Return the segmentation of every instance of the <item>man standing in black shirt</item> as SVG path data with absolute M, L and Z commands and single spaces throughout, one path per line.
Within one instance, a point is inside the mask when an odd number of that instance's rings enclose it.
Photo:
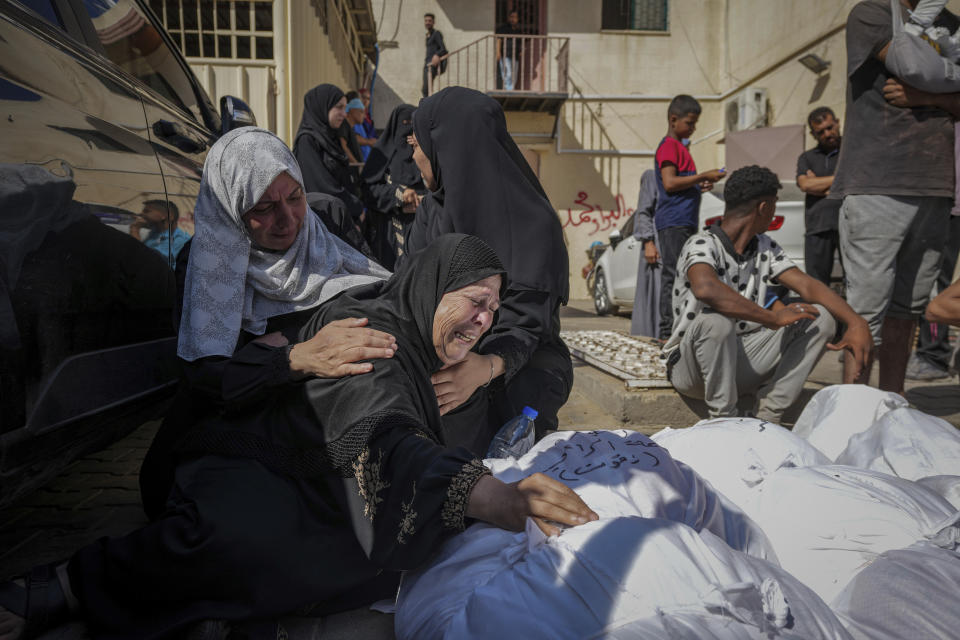
M 954 121 L 960 117 L 960 92 L 935 94 L 918 91 L 894 78 L 884 66 L 892 35 L 891 3 L 887 0 L 864 0 L 852 7 L 846 25 L 847 81 L 845 135 L 830 196 L 843 199 L 838 223 L 849 305 L 867 320 L 877 346 L 876 357 L 880 364 L 879 389 L 902 394 L 906 369 L 917 320 L 923 313 L 939 269 L 954 195 Z M 868 383 L 872 362 L 861 368 L 846 355 L 844 383 Z M 952 35 L 960 32 L 960 18 L 944 8 L 933 23 Z M 919 0 L 901 0 L 892 6 L 905 21 Z
M 496 39 L 496 55 L 498 66 L 498 81 L 504 90 L 514 90 L 516 82 L 517 61 L 520 57 L 522 45 L 522 32 L 519 26 L 519 14 L 515 9 L 508 13 L 508 22 L 497 27 L 495 34 L 505 36 Z
M 838 219 L 841 200 L 827 198 L 832 184 L 841 142 L 840 124 L 830 107 L 823 106 L 815 109 L 808 115 L 808 124 L 812 135 L 818 143 L 816 147 L 801 154 L 798 159 L 797 170 L 797 185 L 805 194 L 805 236 L 804 249 L 805 269 L 807 274 L 829 286 L 835 252 L 839 246 Z
M 427 97 L 429 92 L 428 69 L 432 79 L 436 77 L 439 72 L 439 68 L 441 64 L 440 58 L 447 53 L 444 43 L 442 33 L 434 29 L 435 17 L 431 12 L 424 15 L 424 25 L 426 29 L 426 53 L 423 71 L 423 78 L 422 93 L 423 97 Z

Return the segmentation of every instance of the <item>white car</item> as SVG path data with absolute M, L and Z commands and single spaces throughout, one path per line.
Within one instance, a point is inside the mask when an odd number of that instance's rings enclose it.
M 619 229 L 611 232 L 609 246 L 598 259 L 594 274 L 592 294 L 596 311 L 600 316 L 613 313 L 621 306 L 632 309 L 639 265 L 643 257 L 642 245 L 633 237 L 635 215 L 631 215 Z M 775 216 L 767 232 L 784 249 L 788 256 L 800 269 L 804 269 L 804 194 L 793 181 L 783 181 Z M 722 182 L 711 191 L 702 195 L 700 210 L 700 222 L 703 227 L 711 225 L 723 215 L 724 203 L 722 199 L 723 187 Z

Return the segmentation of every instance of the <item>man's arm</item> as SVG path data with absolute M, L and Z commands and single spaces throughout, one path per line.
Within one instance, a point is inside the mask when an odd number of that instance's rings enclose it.
M 652 209 L 638 209 L 634 215 L 634 231 L 633 235 L 636 240 L 643 241 L 654 237 L 655 233 L 654 212 Z
M 955 326 L 960 326 L 960 279 L 951 285 L 930 302 L 927 307 L 925 317 L 930 322 L 949 324 Z
M 805 174 L 797 176 L 797 186 L 805 193 L 816 196 L 824 196 L 828 194 L 834 180 L 834 176 L 828 176 L 816 177 L 812 171 L 808 169 Z
M 776 311 L 765 309 L 736 292 L 720 280 L 712 266 L 705 263 L 696 263 L 689 268 L 686 275 L 691 284 L 693 295 L 706 306 L 725 316 L 758 323 L 770 329 L 777 329 L 803 319 L 814 319 L 817 313 L 808 307 L 800 311 L 793 305 L 784 306 Z
M 447 53 L 443 39 L 442 32 L 435 30 L 436 41 L 438 45 L 437 53 L 433 57 L 431 60 L 431 65 L 435 67 L 439 65 L 441 61 L 441 57 Z
M 895 78 L 889 78 L 883 89 L 884 98 L 894 106 L 905 108 L 927 106 L 937 107 L 951 114 L 955 120 L 960 118 L 960 93 L 933 94 L 916 89 Z M 890 45 L 889 41 L 875 56 L 881 62 L 885 62 Z
M 655 235 L 655 224 L 654 220 L 657 198 L 657 191 L 656 180 L 653 170 L 648 170 L 641 176 L 640 191 L 634 220 L 634 238 L 641 243 L 645 259 L 648 264 L 656 264 L 661 259 L 653 239 Z
M 883 88 L 883 96 L 893 106 L 904 108 L 928 106 L 939 108 L 949 113 L 955 120 L 960 118 L 960 93 L 933 94 L 916 89 L 895 78 L 889 78 Z
M 857 377 L 866 365 L 873 347 L 873 340 L 867 322 L 859 315 L 838 295 L 826 285 L 794 267 L 785 271 L 776 277 L 779 282 L 796 293 L 806 302 L 823 305 L 836 319 L 848 326 L 839 343 L 828 345 L 831 350 L 847 349 L 852 353 L 858 368 Z
M 637 241 L 641 242 L 645 261 L 649 264 L 657 264 L 660 260 L 660 255 L 653 239 L 655 236 L 654 207 L 649 207 L 645 209 L 639 209 L 635 212 L 634 225 L 635 225 L 634 236 Z

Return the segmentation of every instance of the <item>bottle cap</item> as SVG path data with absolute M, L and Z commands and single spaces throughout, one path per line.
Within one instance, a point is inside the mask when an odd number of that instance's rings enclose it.
M 523 415 L 527 417 L 528 419 L 533 420 L 538 416 L 538 411 L 528 406 L 525 406 L 522 411 Z

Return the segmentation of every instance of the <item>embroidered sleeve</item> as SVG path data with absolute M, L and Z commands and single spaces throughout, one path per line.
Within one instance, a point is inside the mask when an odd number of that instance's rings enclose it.
M 436 437 L 428 432 L 422 429 L 417 428 L 412 430 L 414 435 L 418 437 L 432 442 L 436 444 L 439 444 Z
M 470 494 L 473 488 L 482 476 L 489 474 L 490 470 L 478 459 L 473 459 L 463 465 L 459 473 L 453 477 L 448 487 L 441 513 L 442 524 L 447 528 L 459 531 L 465 529 L 465 514 Z
M 491 338 L 484 342 L 482 350 L 483 354 L 498 355 L 503 359 L 504 367 L 504 381 L 509 381 L 528 361 L 532 352 L 529 344 L 525 344 L 509 333 L 489 337 Z
M 375 517 L 378 505 L 383 501 L 383 497 L 380 495 L 381 491 L 390 487 L 390 483 L 383 480 L 382 471 L 383 454 L 381 450 L 376 462 L 371 461 L 369 448 L 364 448 L 358 458 L 353 464 L 354 474 L 358 484 L 358 491 L 364 503 L 364 516 L 373 521 Z
M 401 502 L 401 519 L 398 527 L 397 540 L 398 544 L 402 545 L 406 544 L 408 540 L 408 536 L 412 536 L 416 532 L 415 525 L 418 514 L 414 507 L 416 496 L 416 484 L 414 481 L 413 486 L 413 490 L 409 500 Z
M 429 428 L 397 425 L 376 432 L 367 443 L 367 449 L 355 459 L 353 477 L 346 485 L 354 488 L 347 496 L 353 510 L 351 520 L 358 540 L 372 562 L 379 567 L 394 570 L 409 570 L 417 567 L 434 555 L 440 544 L 465 527 L 466 511 L 470 493 L 478 479 L 489 470 L 466 449 L 443 447 L 430 437 Z

